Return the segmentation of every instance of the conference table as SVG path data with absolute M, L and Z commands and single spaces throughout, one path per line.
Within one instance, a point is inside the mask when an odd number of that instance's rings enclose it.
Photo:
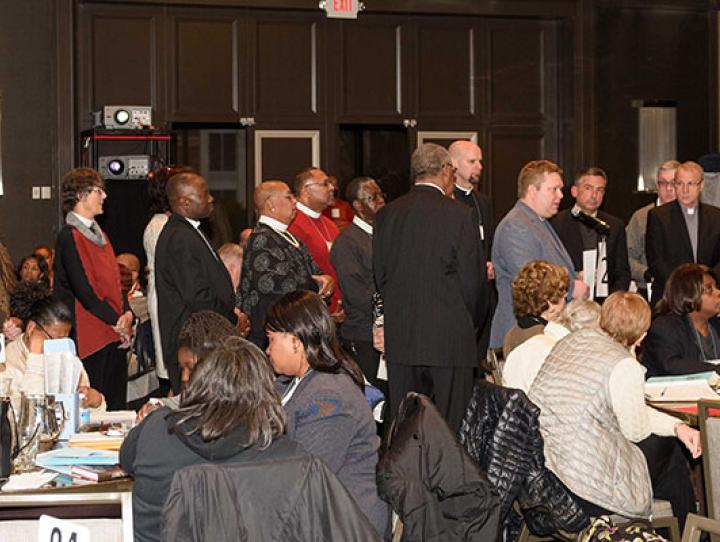
M 67 512 L 74 518 L 80 518 L 85 510 L 94 505 L 112 505 L 119 506 L 119 513 L 122 524 L 122 542 L 133 542 L 132 491 L 133 482 L 129 478 L 120 480 L 61 487 L 45 488 L 12 492 L 0 492 L 0 519 L 5 520 L 15 517 L 28 517 L 27 513 L 19 514 L 20 509 L 27 509 L 34 517 L 38 517 L 41 512 L 50 515 L 55 515 L 53 511 L 59 511 L 58 516 L 67 516 Z M 29 509 L 37 509 L 37 513 L 33 514 Z M 102 508 L 112 509 L 116 507 L 106 506 Z

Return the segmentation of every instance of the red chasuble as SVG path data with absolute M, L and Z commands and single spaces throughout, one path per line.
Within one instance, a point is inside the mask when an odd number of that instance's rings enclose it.
M 120 275 L 114 251 L 109 241 L 102 247 L 97 246 L 80 233 L 77 229 L 73 228 L 73 235 L 76 247 L 87 279 L 95 294 L 100 300 L 104 300 L 115 310 L 119 317 L 123 312 L 123 306 L 120 282 Z M 76 299 L 75 304 L 75 324 L 77 336 L 78 355 L 82 359 L 119 340 L 119 335 L 109 325 L 92 314 Z

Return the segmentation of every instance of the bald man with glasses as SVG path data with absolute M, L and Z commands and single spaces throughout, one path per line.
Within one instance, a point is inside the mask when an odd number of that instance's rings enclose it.
M 699 202 L 704 182 L 704 171 L 697 162 L 688 161 L 678 165 L 674 180 L 676 200 L 651 210 L 648 214 L 646 242 L 646 249 L 649 273 L 652 278 L 652 294 L 651 301 L 653 305 L 662 298 L 665 283 L 673 270 L 682 263 L 696 263 L 706 265 L 714 270 L 716 274 L 720 271 L 720 208 Z

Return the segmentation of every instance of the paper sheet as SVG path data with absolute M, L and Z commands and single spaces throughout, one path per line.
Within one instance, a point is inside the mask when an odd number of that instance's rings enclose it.
M 589 299 L 593 301 L 594 297 L 597 254 L 597 249 L 583 251 L 583 281 L 589 286 Z
M 51 481 L 58 476 L 58 473 L 40 471 L 42 472 L 34 472 L 19 474 L 14 474 L 10 476 L 8 482 L 2 486 L 2 491 L 7 492 L 34 489 L 40 488 Z

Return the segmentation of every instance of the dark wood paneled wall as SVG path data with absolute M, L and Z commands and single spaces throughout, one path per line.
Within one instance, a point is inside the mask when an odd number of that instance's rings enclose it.
M 633 100 L 668 101 L 677 103 L 677 134 L 678 150 L 676 158 L 681 161 L 696 160 L 702 155 L 717 149 L 716 76 L 717 50 L 714 38 L 715 15 L 697 3 L 680 2 L 651 9 L 624 2 L 619 5 L 604 1 L 597 9 L 596 64 L 597 74 L 595 96 L 597 107 L 595 142 L 596 165 L 603 167 L 609 175 L 609 186 L 605 207 L 627 220 L 636 208 L 654 199 L 644 194 L 635 194 L 638 167 L 637 150 L 637 111 L 632 105 Z
M 4 196 L 0 197 L 0 238 L 5 242 L 16 261 L 28 253 L 39 243 L 54 243 L 57 232 L 57 194 L 50 200 L 31 200 L 32 186 L 57 186 L 56 107 L 56 49 L 54 32 L 47 30 L 55 28 L 56 13 L 52 2 L 1 2 L 0 7 L 0 89 L 3 94 L 2 127 L 2 161 L 4 188 Z
M 708 0 L 509 0 L 502 2 L 478 0 L 372 0 L 357 21 L 327 20 L 314 0 L 175 0 L 171 3 L 154 0 L 55 0 L 51 11 L 30 3 L 4 2 L 0 8 L 0 45 L 13 52 L 0 63 L 3 86 L 12 86 L 3 134 L 7 196 L 0 198 L 0 233 L 20 252 L 55 234 L 51 226 L 61 219 L 56 202 L 30 202 L 29 190 L 42 177 L 57 182 L 78 150 L 73 136 L 90 125 L 89 112 L 107 103 L 151 103 L 158 122 L 231 122 L 254 118 L 256 127 L 248 129 L 248 156 L 253 156 L 253 129 L 320 129 L 323 165 L 333 172 L 351 171 L 349 162 L 368 163 L 368 153 L 386 153 L 396 161 L 405 144 L 396 137 L 399 129 L 407 133 L 407 149 L 413 146 L 418 130 L 476 130 L 486 155 L 483 188 L 492 194 L 500 213 L 515 200 L 515 182 L 519 165 L 537 156 L 558 160 L 570 176 L 577 167 L 594 163 L 607 169 L 611 179 L 606 209 L 625 218 L 647 198 L 633 193 L 636 164 L 636 129 L 632 99 L 661 99 L 677 101 L 679 159 L 695 158 L 717 145 L 717 34 L 714 7 Z M 42 208 L 40 221 L 15 234 L 18 218 Z M 357 132 L 344 130 L 348 126 L 360 126 Z

